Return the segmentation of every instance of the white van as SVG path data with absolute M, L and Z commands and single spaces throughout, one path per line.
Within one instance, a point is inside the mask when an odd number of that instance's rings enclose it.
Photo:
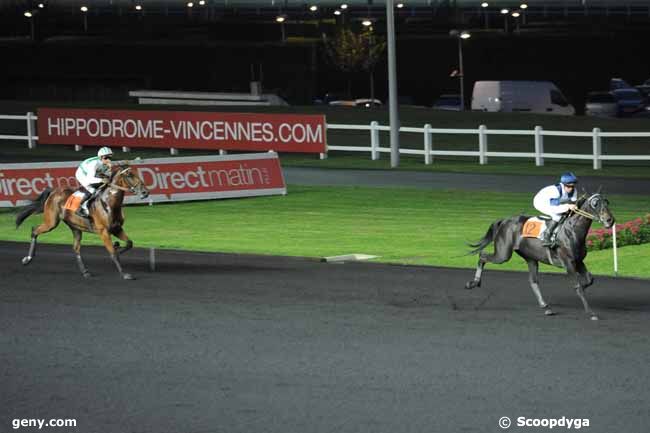
M 566 99 L 562 93 L 553 83 L 546 81 L 477 81 L 474 85 L 471 108 L 477 111 L 502 112 L 525 112 L 570 115 L 575 114 L 575 109 Z

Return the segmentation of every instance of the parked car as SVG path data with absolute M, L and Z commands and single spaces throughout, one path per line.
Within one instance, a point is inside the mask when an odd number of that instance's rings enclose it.
M 618 113 L 618 105 L 615 98 L 611 92 L 591 92 L 587 94 L 585 110 L 585 115 L 594 116 L 615 117 Z
M 611 91 L 621 89 L 627 89 L 634 88 L 630 85 L 624 80 L 620 78 L 613 78 L 611 79 L 610 80 L 610 89 Z
M 622 88 L 611 91 L 617 103 L 617 115 L 622 116 L 631 115 L 644 110 L 645 106 L 644 99 L 639 91 L 634 88 Z
M 460 95 L 456 94 L 443 94 L 435 101 L 432 107 L 433 109 L 449 111 L 460 111 L 461 102 Z
M 571 115 L 575 114 L 575 109 L 567 100 L 562 93 L 552 82 L 544 81 L 477 81 L 474 86 L 471 106 L 472 110 L 500 112 L 526 112 Z

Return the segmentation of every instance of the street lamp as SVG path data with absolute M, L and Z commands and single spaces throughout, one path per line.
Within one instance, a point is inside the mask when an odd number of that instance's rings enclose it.
M 504 17 L 504 29 L 505 33 L 508 33 L 508 15 L 510 12 L 510 10 L 506 8 L 502 8 L 500 12 Z
M 463 63 L 462 44 L 462 40 L 471 38 L 471 35 L 469 32 L 456 30 L 454 29 L 449 32 L 450 36 L 455 37 L 458 42 L 459 71 L 460 93 L 460 111 L 465 111 L 464 85 L 464 72 Z
M 489 7 L 489 3 L 485 1 L 481 3 L 481 7 L 483 11 L 484 19 L 484 23 L 485 29 L 488 29 L 489 28 L 488 19 L 488 13 L 487 8 Z

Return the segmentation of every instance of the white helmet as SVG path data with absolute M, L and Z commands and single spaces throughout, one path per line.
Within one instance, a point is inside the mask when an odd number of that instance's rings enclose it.
M 112 150 L 108 147 L 101 147 L 98 152 L 98 157 L 101 158 L 104 156 L 110 155 L 114 155 L 113 154 Z

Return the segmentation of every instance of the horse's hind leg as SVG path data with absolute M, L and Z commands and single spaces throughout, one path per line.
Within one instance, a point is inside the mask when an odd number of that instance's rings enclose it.
M 480 254 L 474 279 L 466 283 L 465 288 L 469 290 L 481 286 L 481 279 L 485 264 L 486 263 L 483 258 L 483 253 L 481 252 Z
M 80 253 L 82 234 L 81 230 L 75 229 L 71 229 L 73 233 L 73 248 L 76 257 L 76 261 L 80 271 L 85 278 L 89 278 L 91 275 L 87 269 L 83 261 Z
M 511 258 L 513 251 L 513 244 L 506 239 L 500 239 L 495 242 L 495 251 L 493 254 L 489 254 L 483 251 L 480 252 L 476 271 L 474 279 L 466 283 L 465 289 L 472 289 L 476 287 L 480 287 L 481 283 L 482 274 L 486 263 L 500 264 L 506 262 Z
M 538 283 L 538 262 L 534 260 L 526 259 L 529 270 L 529 282 L 540 307 L 545 310 L 544 313 L 546 315 L 553 315 L 554 313 L 551 309 L 549 305 L 544 300 L 540 289 Z
M 44 216 L 44 222 L 38 226 L 32 228 L 30 248 L 27 256 L 22 259 L 22 265 L 28 265 L 32 261 L 35 256 L 37 240 L 37 237 L 42 234 L 46 233 L 52 230 L 57 227 L 60 221 L 59 217 L 56 213 L 52 213 L 46 212 Z

